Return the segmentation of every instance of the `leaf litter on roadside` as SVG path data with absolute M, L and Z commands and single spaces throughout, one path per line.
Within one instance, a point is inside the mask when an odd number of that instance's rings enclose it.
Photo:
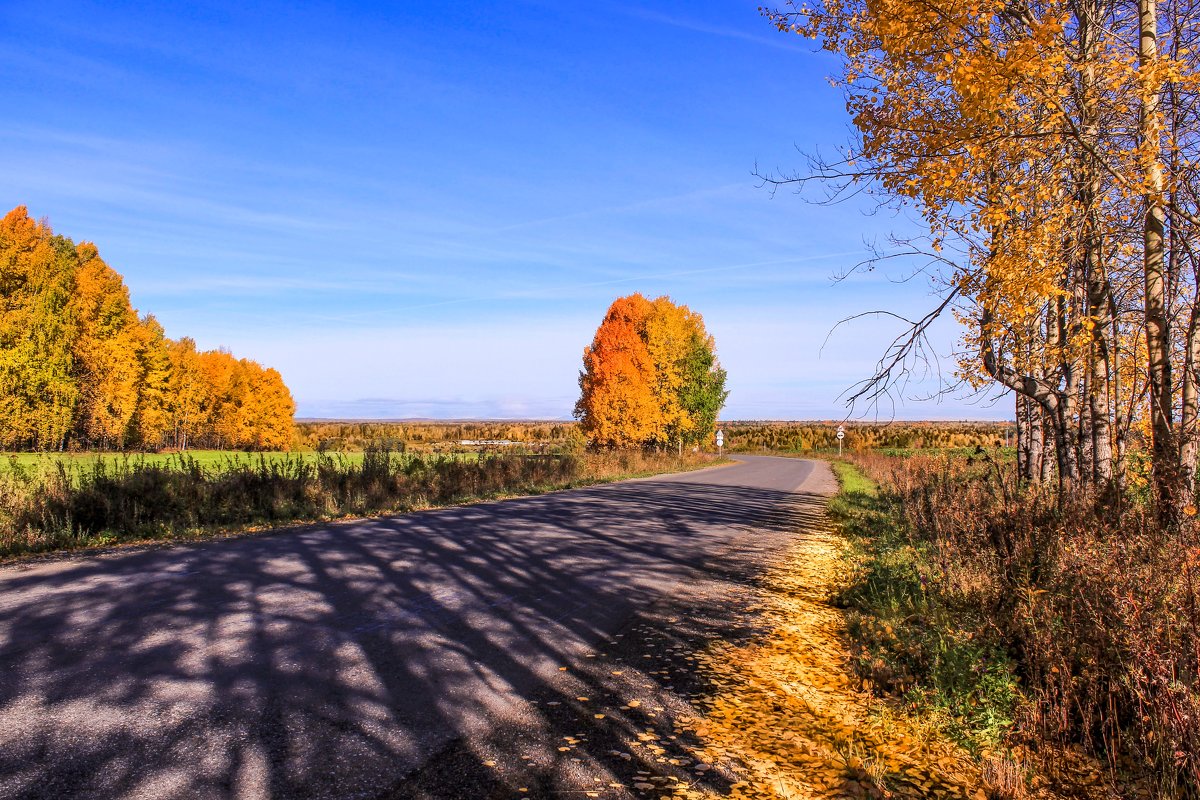
M 766 577 L 759 613 L 770 632 L 744 645 L 717 645 L 691 658 L 716 690 L 715 694 L 697 701 L 696 716 L 675 721 L 676 733 L 688 733 L 697 740 L 690 750 L 689 768 L 697 780 L 688 784 L 674 777 L 656 784 L 641 779 L 633 788 L 663 796 L 701 798 L 717 796 L 704 780 L 717 769 L 736 778 L 725 795 L 737 798 L 955 798 L 984 799 L 978 766 L 965 751 L 870 697 L 850 676 L 843 614 L 828 602 L 842 567 L 839 538 L 827 531 L 814 531 L 806 535 Z M 630 744 L 645 749 L 651 758 L 669 764 L 658 734 L 649 729 Z
M 851 675 L 844 614 L 829 603 L 845 568 L 840 538 L 828 531 L 808 530 L 762 578 L 752 604 L 740 593 L 727 599 L 754 621 L 755 636 L 732 643 L 711 629 L 684 645 L 657 620 L 638 627 L 636 638 L 658 655 L 642 654 L 645 659 L 671 658 L 670 668 L 635 669 L 602 667 L 610 677 L 624 676 L 622 688 L 613 687 L 611 698 L 578 694 L 580 722 L 609 726 L 620 739 L 608 754 L 625 762 L 593 789 L 665 800 L 724 797 L 782 800 L 837 798 L 952 798 L 984 800 L 978 765 L 966 752 L 898 709 L 872 698 Z M 577 763 L 587 745 L 585 733 L 562 737 L 556 748 L 559 757 Z M 672 682 L 687 676 L 707 689 L 695 693 Z M 627 695 L 657 689 L 662 695 L 629 700 Z M 553 700 L 546 706 L 567 707 Z

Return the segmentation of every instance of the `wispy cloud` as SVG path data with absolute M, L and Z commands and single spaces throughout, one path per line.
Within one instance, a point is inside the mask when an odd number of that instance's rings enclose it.
M 746 188 L 746 182 L 738 182 L 720 186 L 651 198 L 625 204 L 607 206 L 516 223 L 482 232 L 491 235 L 541 226 L 605 216 L 625 214 L 654 209 L 678 208 L 684 202 L 713 198 L 728 194 L 730 190 Z
M 738 29 L 709 24 L 681 15 L 670 15 L 642 8 L 632 7 L 620 9 L 623 13 L 649 21 L 673 27 L 714 36 L 744 41 L 763 46 L 786 50 L 795 53 L 811 52 L 811 47 L 807 48 L 800 44 L 798 36 L 793 36 L 789 39 L 783 33 L 777 33 L 772 37 L 770 25 L 764 20 L 761 25 L 767 32 L 761 35 Z M 689 9 L 687 5 L 680 5 L 676 8 Z
M 867 249 L 747 262 L 695 269 L 627 275 L 618 278 L 541 287 L 534 286 L 425 303 L 378 309 L 345 315 L 319 315 L 319 319 L 329 322 L 350 322 L 432 308 L 523 300 L 553 300 L 576 296 L 582 291 L 658 281 L 747 271 L 770 266 L 795 265 L 853 257 L 860 258 L 868 254 Z

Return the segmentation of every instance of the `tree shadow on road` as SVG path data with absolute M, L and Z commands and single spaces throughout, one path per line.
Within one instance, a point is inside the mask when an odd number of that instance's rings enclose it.
M 721 483 L 698 476 L 690 481 L 643 480 L 571 492 L 109 557 L 3 576 L 0 593 L 0 797 L 285 797 L 480 796 L 555 794 L 605 776 L 628 786 L 642 757 L 613 755 L 647 722 L 643 715 L 618 711 L 636 670 L 645 691 L 667 691 L 661 670 L 631 664 L 628 680 L 609 665 L 638 657 L 614 635 L 647 621 L 662 633 L 663 654 L 754 630 L 743 603 L 761 569 L 820 503 L 795 493 Z M 557 750 L 563 726 L 592 719 L 587 745 Z M 680 608 L 706 621 L 702 630 L 666 621 Z M 725 779 L 717 770 L 690 778 L 721 790 Z M 706 690 L 671 677 L 677 696 Z

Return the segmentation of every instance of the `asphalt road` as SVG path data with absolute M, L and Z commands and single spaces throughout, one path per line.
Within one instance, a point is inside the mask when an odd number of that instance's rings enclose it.
M 60 798 L 370 798 L 405 795 L 402 787 L 450 746 L 483 755 L 544 727 L 545 698 L 563 691 L 564 670 L 586 662 L 647 609 L 665 601 L 730 602 L 720 586 L 748 579 L 795 534 L 797 499 L 824 496 L 833 486 L 826 464 L 796 459 L 745 457 L 736 465 L 507 501 L 291 530 L 237 539 L 80 558 L 0 569 L 0 798 Z

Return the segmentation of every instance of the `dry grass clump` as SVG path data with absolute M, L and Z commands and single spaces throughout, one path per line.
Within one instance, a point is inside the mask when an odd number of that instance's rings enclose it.
M 1140 779 L 1139 792 L 1165 798 L 1200 797 L 1200 526 L 1190 519 L 1176 529 L 1163 528 L 1143 504 L 1080 493 L 1064 498 L 1017 484 L 1010 470 L 995 463 L 920 456 L 902 460 L 859 454 L 852 461 L 882 484 L 884 498 L 900 517 L 909 544 L 927 554 L 919 579 L 951 606 L 973 613 L 979 635 L 995 637 L 1015 662 L 1024 695 L 1017 714 L 1016 735 L 1042 745 L 1041 753 L 1061 753 L 1074 746 L 1100 757 L 1107 766 L 1105 774 L 1062 776 L 1066 779 L 1118 783 L 1131 777 Z M 1038 765 L 1050 774 L 1063 767 L 1056 756 Z
M 1011 758 L 1000 757 L 998 758 L 985 758 L 981 765 L 981 783 L 988 797 L 994 800 L 1024 800 L 1030 796 L 1025 776 L 1025 770 Z

